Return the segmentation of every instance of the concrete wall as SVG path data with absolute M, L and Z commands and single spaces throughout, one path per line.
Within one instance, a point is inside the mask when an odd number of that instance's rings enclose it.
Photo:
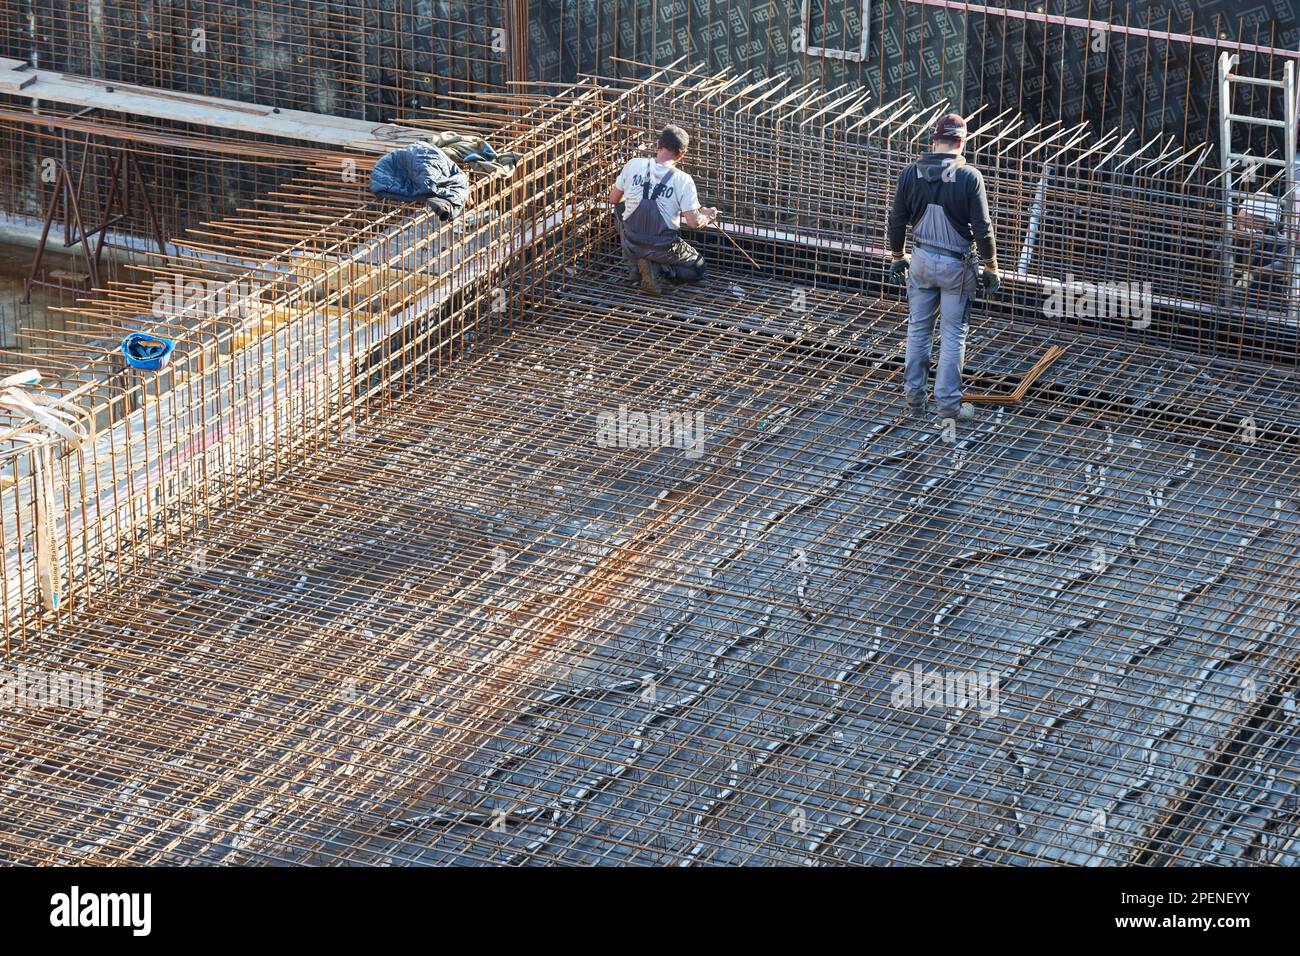
M 794 41 L 801 24 L 801 0 L 530 0 L 530 68 L 539 79 L 571 80 L 585 71 L 617 76 L 627 70 L 615 57 L 665 65 L 685 56 L 689 64 L 704 61 L 713 69 L 729 67 L 760 77 L 787 74 L 796 82 L 819 81 L 829 88 L 845 83 L 868 87 L 883 101 L 909 91 L 927 105 L 944 96 L 969 112 L 983 104 L 994 114 L 1006 109 L 1022 111 L 1034 122 L 1090 120 L 1096 129 L 1136 129 L 1146 136 L 1165 131 L 1191 143 L 1213 137 L 1210 121 L 1215 114 L 1215 51 L 1213 47 L 1108 34 L 1099 42 L 1087 29 L 1029 22 L 1018 18 L 904 0 L 871 0 L 866 61 L 854 63 L 808 55 Z M 1300 5 L 1294 0 L 1071 0 L 1056 0 L 1045 7 L 1052 15 L 1103 20 L 1124 26 L 1245 41 L 1290 50 L 1300 49 Z M 829 24 L 831 46 L 852 47 L 861 41 L 860 0 L 811 0 L 812 10 L 824 9 L 830 17 L 813 19 L 809 40 L 816 44 Z M 1245 58 L 1242 68 L 1277 75 L 1281 64 Z M 988 0 L 984 5 L 1033 12 L 1044 5 Z
M 1216 48 L 1206 45 L 1146 40 L 1114 34 L 1102 38 L 1085 30 L 970 15 L 968 45 L 971 59 L 966 91 L 968 103 L 989 102 L 996 110 L 1017 104 L 1031 118 L 1044 121 L 1089 119 L 1097 129 L 1136 129 L 1146 138 L 1164 132 L 1190 143 L 1215 139 L 1218 131 L 1210 125 L 1217 116 Z M 1300 4 L 1293 0 L 1143 0 L 1108 5 L 1104 0 L 1057 0 L 1047 6 L 1055 15 L 1106 20 L 1131 27 L 1212 37 L 1300 51 Z M 1244 53 L 1241 70 L 1280 78 L 1281 64 L 1274 58 Z
M 964 19 L 960 13 L 915 7 L 900 0 L 872 0 L 867 24 L 868 56 L 861 63 L 809 54 L 808 47 L 859 49 L 862 37 L 861 0 L 824 0 L 829 17 L 813 16 L 805 32 L 799 0 L 529 0 L 529 56 L 532 75 L 542 79 L 571 80 L 585 71 L 615 76 L 629 73 L 616 57 L 664 66 L 684 56 L 690 65 L 703 61 L 714 70 L 729 67 L 757 78 L 787 74 L 795 85 L 817 80 L 829 89 L 844 84 L 867 87 L 888 100 L 910 91 L 930 103 L 942 95 L 959 102 L 962 94 L 965 45 Z M 813 0 L 813 9 L 819 9 L 823 0 Z
M 512 3 L 528 6 L 527 57 L 531 79 L 571 81 L 586 71 L 615 76 L 629 71 L 616 57 L 664 65 L 681 58 L 760 77 L 788 74 L 794 83 L 865 86 L 885 100 L 910 91 L 926 104 L 944 96 L 972 111 L 979 104 L 1023 110 L 1033 120 L 1090 118 L 1097 126 L 1173 131 L 1192 140 L 1205 138 L 1213 108 L 1215 49 L 1109 34 L 1099 51 L 1087 31 L 904 0 L 813 0 L 806 32 L 798 0 L 81 0 L 31 0 L 32 22 L 24 4 L 8 3 L 0 13 L 0 55 L 39 59 L 49 69 L 385 122 L 466 89 L 503 87 L 509 70 L 495 31 L 504 27 Z M 1223 37 L 1292 50 L 1300 49 L 1300 5 L 1293 0 L 1058 0 L 1048 6 L 1051 14 L 1102 19 L 1126 26 Z M 857 49 L 865 29 L 859 12 L 866 6 L 867 57 L 860 63 L 808 54 L 808 45 Z M 1276 65 L 1261 61 L 1243 66 L 1267 72 Z M 204 49 L 196 49 L 196 30 L 204 30 Z

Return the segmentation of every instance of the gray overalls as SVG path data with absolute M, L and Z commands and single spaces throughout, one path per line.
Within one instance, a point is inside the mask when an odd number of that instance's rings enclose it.
M 905 366 L 905 391 L 909 401 L 924 396 L 928 383 L 936 308 L 941 318 L 940 357 L 935 382 L 935 399 L 940 411 L 955 411 L 962 402 L 961 380 L 971 300 L 976 287 L 976 267 L 971 245 L 953 226 L 940 203 L 930 202 L 919 220 L 913 227 L 913 248 L 908 276 L 909 319 Z M 939 183 L 933 183 L 937 198 Z
M 624 205 L 619 203 L 615 208 L 617 225 L 625 257 L 634 267 L 639 258 L 658 264 L 660 273 L 670 279 L 682 282 L 698 281 L 704 277 L 704 258 L 698 251 L 680 238 L 680 232 L 666 222 L 657 204 L 657 200 L 667 186 L 673 174 L 671 169 L 651 191 L 652 162 L 648 159 L 646 174 L 641 185 L 642 195 L 640 202 L 630 216 L 623 218 Z

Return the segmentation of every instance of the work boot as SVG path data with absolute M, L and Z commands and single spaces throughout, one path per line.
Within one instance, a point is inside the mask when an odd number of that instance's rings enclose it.
M 928 397 L 923 393 L 916 394 L 905 392 L 905 400 L 909 410 L 912 415 L 919 418 L 925 416 L 928 410 Z
M 975 416 L 974 406 L 969 403 L 961 403 L 957 408 L 940 408 L 938 411 L 938 418 L 942 421 L 950 419 L 964 421 L 972 420 Z
M 647 259 L 638 259 L 637 264 L 640 277 L 640 287 L 642 292 L 648 295 L 657 296 L 663 294 L 655 273 L 655 265 Z

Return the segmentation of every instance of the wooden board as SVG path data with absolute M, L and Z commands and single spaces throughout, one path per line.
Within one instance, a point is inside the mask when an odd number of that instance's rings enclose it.
M 2 92 L 80 107 L 93 107 L 111 112 L 191 123 L 215 128 L 303 141 L 319 145 L 352 148 L 369 152 L 384 152 L 409 142 L 430 138 L 427 132 L 391 124 L 381 124 L 303 111 L 284 109 L 194 94 L 181 93 L 42 70 L 0 72 L 0 83 L 11 78 L 11 87 L 0 87 Z M 29 79 L 16 86 L 19 76 Z
M 37 79 L 35 72 L 30 70 L 26 61 L 10 58 L 0 57 L 0 93 L 17 94 L 24 88 L 34 84 Z
M 36 77 L 32 74 L 24 74 L 17 71 L 0 72 L 0 93 L 17 94 L 27 87 L 35 83 Z

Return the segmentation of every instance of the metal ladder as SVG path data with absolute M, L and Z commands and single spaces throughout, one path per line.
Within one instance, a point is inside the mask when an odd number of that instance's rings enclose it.
M 1282 78 L 1277 80 L 1235 74 L 1231 71 L 1239 62 L 1238 55 L 1221 52 L 1218 61 L 1221 166 L 1224 186 L 1227 271 L 1229 285 L 1234 273 L 1232 242 L 1235 230 L 1234 215 L 1241 202 L 1258 194 L 1237 187 L 1243 178 L 1238 175 L 1239 170 L 1253 173 L 1267 166 L 1281 167 L 1283 191 L 1279 201 L 1281 219 L 1285 226 L 1284 235 L 1291 273 L 1288 283 L 1287 312 L 1291 322 L 1300 322 L 1300 216 L 1300 194 L 1297 190 L 1297 116 L 1296 60 L 1286 59 Z M 1232 111 L 1232 93 L 1235 84 L 1259 86 L 1282 90 L 1283 119 L 1237 114 Z M 1283 129 L 1284 157 L 1254 155 L 1233 151 L 1232 132 L 1235 124 Z

